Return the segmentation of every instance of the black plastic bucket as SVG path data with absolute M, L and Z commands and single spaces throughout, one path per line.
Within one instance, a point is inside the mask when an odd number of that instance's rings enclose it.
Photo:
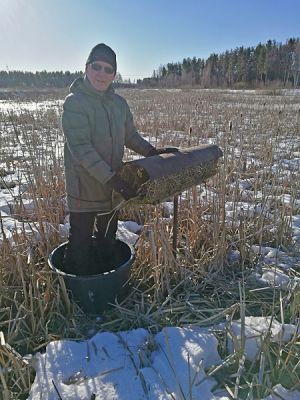
M 116 298 L 120 300 L 128 293 L 129 285 L 127 284 L 131 267 L 135 257 L 133 248 L 118 239 L 114 246 L 114 251 L 118 256 L 113 267 L 110 271 L 94 275 L 85 275 L 79 276 L 65 273 L 61 268 L 65 249 L 67 242 L 54 249 L 49 256 L 48 263 L 52 271 L 61 275 L 72 299 L 88 314 L 96 314 L 108 308 L 109 303 L 114 303 Z

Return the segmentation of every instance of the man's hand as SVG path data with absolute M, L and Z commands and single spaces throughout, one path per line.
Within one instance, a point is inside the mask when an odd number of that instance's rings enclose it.
M 155 148 L 153 147 L 148 153 L 146 157 L 149 157 L 162 154 L 170 153 L 174 153 L 179 151 L 179 149 L 175 147 L 171 147 Z
M 117 174 L 115 174 L 107 183 L 109 186 L 117 192 L 121 194 L 121 195 L 125 200 L 129 200 L 130 199 L 137 196 L 137 194 L 135 190 Z

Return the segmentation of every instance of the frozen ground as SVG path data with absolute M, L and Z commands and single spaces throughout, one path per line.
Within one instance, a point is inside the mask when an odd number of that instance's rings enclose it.
M 36 371 L 36 376 L 30 392 L 29 400 L 55 400 L 59 399 L 74 400 L 88 399 L 119 400 L 152 400 L 185 399 L 189 398 L 205 400 L 230 400 L 228 393 L 213 390 L 217 382 L 207 371 L 212 371 L 224 362 L 218 354 L 216 331 L 226 331 L 228 338 L 228 352 L 233 353 L 238 350 L 235 343 L 240 343 L 242 335 L 241 321 L 233 321 L 209 328 L 191 327 L 180 328 L 176 327 L 164 328 L 159 334 L 152 335 L 144 329 L 115 333 L 98 333 L 86 341 L 64 340 L 49 343 L 44 354 L 34 354 L 31 361 Z M 292 324 L 282 324 L 274 319 L 262 317 L 245 317 L 245 333 L 246 338 L 244 352 L 246 359 L 253 361 L 260 356 L 262 343 L 271 331 L 271 341 L 282 343 L 289 341 L 294 335 L 300 334 L 300 329 Z M 270 262 L 277 270 L 265 272 L 257 280 L 266 285 L 275 285 L 285 287 L 291 283 L 289 277 L 274 265 L 281 259 L 276 249 L 268 248 L 255 249 L 266 262 Z M 132 221 L 119 222 L 118 238 L 132 245 L 136 243 L 141 226 Z M 265 400 L 295 400 L 300 398 L 300 391 L 290 392 L 280 385 L 276 385 L 273 396 L 268 396 Z M 8 218 L 3 222 L 7 232 L 18 228 L 18 222 Z M 287 269 L 293 266 L 294 259 L 285 258 L 283 266 Z M 59 228 L 65 237 L 68 231 L 68 223 Z M 14 245 L 11 235 L 9 241 Z
M 57 107 L 57 108 L 61 106 L 63 102 L 62 100 L 50 101 L 43 101 L 35 102 L 31 101 L 19 103 L 20 104 L 16 105 L 16 102 L 12 100 L 0 100 L 0 112 L 6 112 L 8 113 L 12 111 L 15 113 L 19 114 L 25 112 L 39 112 L 44 111 L 48 109 L 53 109 L 53 107 Z
M 55 400 L 59 398 L 74 400 L 78 399 L 129 400 L 136 399 L 167 400 L 178 399 L 231 400 L 225 392 L 214 391 L 217 381 L 205 371 L 218 367 L 222 362 L 217 350 L 218 342 L 212 329 L 193 327 L 180 328 L 176 327 L 169 327 L 152 336 L 144 328 L 126 332 L 112 333 L 99 333 L 88 340 L 79 342 L 66 340 L 49 343 L 44 354 L 36 354 L 33 360 L 37 374 L 29 396 L 29 400 Z M 254 360 L 261 349 L 261 343 L 271 329 L 271 341 L 283 343 L 290 340 L 293 335 L 297 334 L 297 326 L 282 324 L 270 318 L 256 317 L 247 317 L 246 322 L 246 340 L 244 353 L 247 359 Z M 240 341 L 241 333 L 241 321 L 235 321 L 227 326 L 227 331 L 231 333 L 229 339 L 230 353 L 235 352 L 232 337 Z M 300 391 L 289 392 L 279 385 L 274 390 L 280 397 L 275 394 L 265 399 L 272 400 L 282 399 L 300 399 Z M 215 328 L 222 329 L 223 325 Z
M 32 361 L 37 373 L 30 392 L 29 400 L 84 399 L 114 399 L 118 400 L 167 399 L 200 399 L 223 400 L 232 398 L 225 392 L 216 392 L 214 387 L 216 383 L 212 373 L 223 361 L 218 353 L 217 331 L 225 332 L 228 337 L 228 352 L 238 351 L 236 344 L 241 342 L 242 335 L 246 336 L 244 351 L 245 358 L 251 361 L 259 357 L 264 339 L 270 334 L 272 342 L 283 343 L 300 333 L 298 328 L 292 324 L 283 324 L 269 317 L 246 317 L 243 331 L 241 321 L 227 321 L 219 325 L 205 328 L 190 326 L 184 328 L 168 327 L 154 335 L 143 329 L 116 333 L 97 333 L 92 337 L 84 341 L 61 340 L 49 343 L 45 353 L 32 355 Z M 294 289 L 300 285 L 299 279 L 294 272 L 300 260 L 300 191 L 293 193 L 279 191 L 279 195 L 266 197 L 263 188 L 258 189 L 254 187 L 254 177 L 244 178 L 238 176 L 228 187 L 235 190 L 239 197 L 238 201 L 227 198 L 224 205 L 225 219 L 226 224 L 237 229 L 244 223 L 256 217 L 262 217 L 269 222 L 270 231 L 275 230 L 280 222 L 274 203 L 293 210 L 285 219 L 291 239 L 292 245 L 288 250 L 282 246 L 265 246 L 254 243 L 249 244 L 248 251 L 256 260 L 256 270 L 252 273 L 258 288 L 269 286 L 283 290 Z M 5 239 L 14 247 L 14 232 L 22 232 L 31 238 L 33 244 L 40 239 L 40 227 L 33 222 L 18 220 L 14 210 L 16 198 L 27 191 L 27 181 L 17 169 L 6 169 L 6 165 L 0 165 L 2 171 L 0 195 L 0 208 L 2 223 L 0 235 L 0 247 Z M 267 169 L 250 153 L 246 162 L 256 166 L 256 175 L 270 173 L 277 174 L 277 178 L 283 183 L 299 176 L 300 161 L 299 152 L 293 149 L 297 145 L 291 140 L 282 140 L 274 154 L 273 164 Z M 131 221 L 119 222 L 118 236 L 122 240 L 134 246 L 139 236 L 138 232 L 144 228 Z M 274 386 L 274 393 L 263 400 L 293 400 L 300 399 L 300 392 L 296 390 L 289 392 L 281 384 Z M 57 230 L 63 240 L 67 238 L 69 226 L 67 220 L 62 224 L 55 226 L 45 221 L 44 230 L 47 235 Z M 33 112 L 48 109 L 50 102 L 23 104 L 19 111 L 27 110 Z M 217 196 L 212 188 L 207 187 L 200 192 L 203 204 L 209 205 Z M 241 257 L 238 248 L 233 247 L 227 254 L 228 263 L 237 264 Z M 172 218 L 174 204 L 166 201 L 163 205 L 166 218 Z M 34 201 L 28 198 L 22 202 L 29 214 L 34 208 Z M 177 141 L 186 134 L 179 131 L 169 131 L 164 133 L 170 139 L 172 133 Z M 0 109 L 9 112 L 14 104 L 0 102 Z M 285 152 L 291 154 L 288 159 L 284 157 Z M 186 198 L 189 193 L 183 193 L 182 198 Z M 205 218 L 213 217 L 208 212 Z M 233 156 L 240 157 L 236 151 Z M 222 132 L 218 132 L 220 140 Z

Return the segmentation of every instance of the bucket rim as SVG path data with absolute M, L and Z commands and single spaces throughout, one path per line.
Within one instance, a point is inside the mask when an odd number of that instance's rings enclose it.
M 62 276 L 71 277 L 73 278 L 83 280 L 81 279 L 87 280 L 96 277 L 106 276 L 115 273 L 124 269 L 130 264 L 130 265 L 134 262 L 135 256 L 135 252 L 133 246 L 125 242 L 118 239 L 117 238 L 118 241 L 123 243 L 129 247 L 131 254 L 130 258 L 124 263 L 120 265 L 120 266 L 109 271 L 98 274 L 86 275 L 78 275 L 67 273 L 55 267 L 52 262 L 52 258 L 54 253 L 59 249 L 66 246 L 68 243 L 68 241 L 64 242 L 55 248 L 51 251 L 48 257 L 48 265 L 51 270 L 57 273 Z

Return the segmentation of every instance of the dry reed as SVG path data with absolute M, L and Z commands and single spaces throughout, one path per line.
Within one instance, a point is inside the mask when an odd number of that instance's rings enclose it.
M 127 91 L 125 95 L 131 104 L 138 128 L 157 146 L 171 145 L 181 147 L 198 145 L 212 140 L 224 150 L 224 162 L 216 175 L 201 187 L 194 187 L 179 198 L 178 254 L 175 260 L 172 249 L 172 221 L 164 205 L 135 207 L 129 206 L 122 211 L 122 218 L 133 218 L 144 225 L 144 230 L 139 240 L 136 259 L 131 278 L 132 289 L 130 295 L 121 303 L 104 313 L 101 320 L 91 319 L 69 300 L 64 285 L 47 268 L 47 257 L 50 251 L 63 240 L 58 233 L 65 214 L 62 158 L 59 150 L 62 145 L 62 137 L 56 112 L 43 111 L 0 114 L 0 157 L 5 166 L 1 166 L 1 179 L 7 180 L 3 170 L 18 169 L 20 174 L 18 185 L 24 189 L 17 192 L 11 188 L 7 188 L 13 199 L 11 214 L 20 221 L 29 222 L 33 232 L 39 232 L 39 242 L 23 227 L 14 230 L 10 238 L 3 227 L 5 216 L 0 217 L 3 242 L 0 249 L 0 323 L 1 336 L 0 359 L 0 388 L 4 399 L 28 394 L 34 375 L 33 363 L 26 354 L 44 350 L 49 341 L 67 338 L 85 338 L 93 332 L 109 330 L 115 331 L 144 327 L 155 333 L 165 326 L 180 326 L 191 324 L 207 326 L 225 320 L 232 320 L 245 315 L 272 315 L 283 322 L 297 323 L 299 319 L 299 287 L 282 291 L 270 288 L 258 289 L 251 272 L 259 263 L 250 250 L 252 244 L 281 246 L 290 252 L 294 251 L 288 218 L 298 212 L 296 200 L 299 193 L 299 170 L 291 171 L 289 179 L 283 180 L 279 170 L 272 172 L 273 160 L 291 157 L 292 151 L 300 151 L 300 135 L 299 99 L 289 96 L 275 96 L 213 91 L 163 91 L 159 94 L 154 91 Z M 219 350 L 224 362 L 220 367 L 206 372 L 217 378 L 219 385 L 235 398 L 261 398 L 271 393 L 272 385 L 282 381 L 290 389 L 299 386 L 299 344 L 296 337 L 287 344 L 265 344 L 266 352 L 254 363 L 243 362 L 240 351 L 233 356 L 228 354 L 224 332 L 216 332 L 220 343 Z M 260 195 L 261 209 L 272 209 L 272 215 L 241 215 L 238 206 L 244 195 L 239 187 L 240 180 L 247 178 L 254 196 Z M 239 251 L 240 261 L 233 265 L 228 265 L 227 254 L 230 249 Z M 278 196 L 288 192 L 294 200 L 288 205 L 279 201 Z M 225 204 L 228 199 L 232 201 L 232 219 L 227 222 Z M 34 207 L 30 209 L 26 204 L 27 199 L 32 199 Z M 299 267 L 295 266 L 293 274 L 299 277 Z M 239 282 L 243 283 L 243 290 L 239 292 Z M 127 159 L 131 160 L 131 153 L 127 152 Z M 12 237 L 16 246 L 10 245 Z

